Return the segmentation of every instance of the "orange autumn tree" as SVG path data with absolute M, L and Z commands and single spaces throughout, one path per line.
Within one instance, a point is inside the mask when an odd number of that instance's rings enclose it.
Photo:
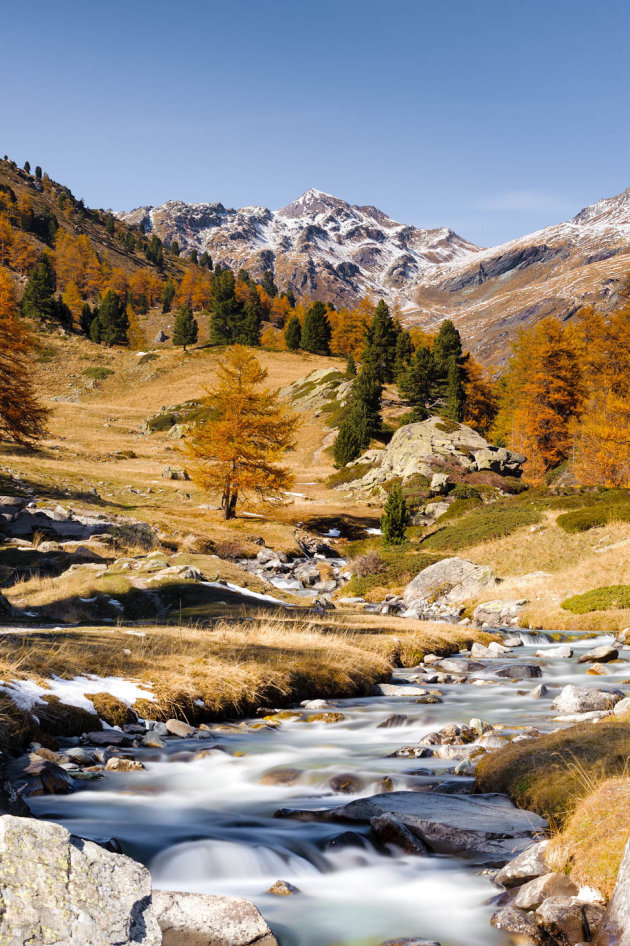
M 24 325 L 19 318 L 16 296 L 12 280 L 8 273 L 0 269 L 0 438 L 26 444 L 41 437 L 44 432 L 48 412 L 39 402 L 35 393 L 29 357 L 32 349 L 32 341 Z
M 629 389 L 630 369 L 630 302 L 606 318 L 589 307 L 583 310 L 570 333 L 584 369 L 585 408 L 575 430 L 575 475 L 580 482 L 591 485 L 601 485 L 609 487 L 630 487 L 630 393 Z
M 463 423 L 473 428 L 485 436 L 487 435 L 497 412 L 498 392 L 496 383 L 486 375 L 481 365 L 480 365 L 469 352 L 464 358 L 464 383 L 465 405 Z
M 572 449 L 572 429 L 575 417 L 579 414 L 582 402 L 582 381 L 579 359 L 561 323 L 553 317 L 547 317 L 528 331 L 523 331 L 513 345 L 513 354 L 507 374 L 503 379 L 500 410 L 493 430 L 496 442 L 503 442 L 529 457 L 525 475 L 532 482 L 540 482 L 544 474 L 568 457 Z
M 220 495 L 223 512 L 226 519 L 234 518 L 238 500 L 245 495 L 254 495 L 263 502 L 273 502 L 282 499 L 282 491 L 290 488 L 295 479 L 289 470 L 278 462 L 286 452 L 294 448 L 294 436 L 299 420 L 279 401 L 278 392 L 261 386 L 268 374 L 248 347 L 235 345 L 217 370 L 218 382 L 215 388 L 206 390 L 204 405 L 211 414 L 210 419 L 195 424 L 187 440 L 185 449 L 192 462 L 192 478 L 201 488 Z

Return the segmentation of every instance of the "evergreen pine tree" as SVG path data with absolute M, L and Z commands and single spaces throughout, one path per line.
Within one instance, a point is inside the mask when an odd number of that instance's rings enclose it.
M 394 380 L 394 366 L 396 354 L 397 330 L 386 303 L 381 299 L 376 308 L 372 322 L 366 332 L 366 345 L 362 357 L 362 363 L 375 369 L 381 383 L 387 383 Z
M 450 320 L 445 320 L 441 325 L 438 335 L 433 346 L 433 353 L 438 374 L 442 378 L 446 379 L 450 365 L 453 360 L 459 361 L 462 356 L 462 348 L 461 337 L 459 332 Z
M 356 362 L 351 352 L 347 358 L 345 374 L 348 379 L 351 378 L 356 377 L 357 373 Z
M 113 215 L 110 213 L 106 215 L 105 226 L 106 230 L 110 235 L 114 235 L 115 231 L 115 226 L 114 219 Z
M 382 390 L 382 385 L 374 369 L 370 366 L 364 365 L 352 385 L 348 417 L 352 419 L 359 439 L 361 448 L 367 447 L 372 436 L 380 430 L 382 422 L 380 413 Z
M 430 414 L 439 396 L 439 389 L 436 369 L 432 351 L 427 346 L 420 346 L 414 356 L 410 364 L 400 377 L 398 387 L 401 395 L 413 409 L 413 421 L 424 421 Z
M 196 343 L 198 338 L 198 324 L 189 306 L 185 304 L 179 310 L 175 319 L 172 339 L 174 345 L 181 347 L 186 351 L 187 346 Z
M 80 316 L 80 326 L 85 335 L 89 336 L 90 329 L 93 318 L 94 320 L 94 315 L 90 307 L 88 302 L 84 302 Z
M 461 365 L 456 361 L 452 361 L 449 368 L 445 390 L 444 401 L 444 405 L 441 411 L 442 415 L 458 422 L 462 421 L 464 416 L 465 402 L 465 392 L 463 380 L 463 370 Z
M 89 332 L 89 337 L 93 343 L 100 344 L 101 340 L 100 323 L 99 319 L 97 314 L 93 319 L 90 325 Z
M 302 331 L 300 322 L 297 316 L 293 315 L 289 320 L 285 329 L 284 335 L 287 346 L 288 349 L 294 351 L 299 349 Z
M 171 311 L 172 304 L 175 294 L 175 287 L 172 281 L 168 279 L 164 286 L 162 298 L 162 313 L 166 314 Z
M 197 265 L 199 261 L 198 259 L 198 255 L 197 250 L 193 248 L 190 253 L 189 256 L 190 261 L 194 264 Z
M 323 302 L 316 301 L 310 307 L 305 317 L 301 335 L 301 348 L 314 354 L 326 355 L 330 353 L 331 327 L 326 315 L 326 307 Z
M 28 174 L 30 174 L 31 169 L 30 162 L 27 160 L 24 165 L 24 171 Z
M 21 302 L 21 310 L 23 315 L 29 318 L 38 319 L 45 321 L 56 321 L 59 317 L 59 311 L 57 301 L 54 295 L 57 285 L 55 272 L 50 257 L 46 254 L 42 254 L 39 261 L 29 275 Z
M 263 288 L 271 298 L 275 297 L 278 291 L 273 278 L 273 274 L 270 270 L 266 270 L 263 274 L 262 283 L 261 283 Z
M 394 363 L 394 378 L 398 380 L 410 365 L 414 355 L 414 348 L 411 336 L 408 331 L 402 330 L 397 334 Z
M 382 539 L 383 545 L 403 544 L 406 539 L 405 532 L 408 516 L 408 512 L 405 497 L 400 485 L 396 483 L 392 488 L 384 507 L 384 511 L 381 520 Z
M 212 271 L 212 260 L 209 254 L 205 250 L 201 255 L 199 259 L 199 265 Z
M 238 343 L 250 346 L 258 346 L 260 343 L 260 306 L 256 295 L 256 299 L 251 298 L 244 306 L 240 320 L 240 325 L 238 333 L 234 340 Z
M 342 467 L 358 457 L 361 451 L 361 445 L 354 424 L 350 418 L 346 418 L 340 426 L 339 431 L 333 444 L 333 455 L 336 467 Z
M 177 240 L 173 240 L 171 244 L 171 251 L 174 255 L 179 256 L 181 251 L 180 246 Z
M 295 308 L 296 304 L 296 299 L 293 292 L 290 288 L 285 294 L 291 308 Z
M 37 180 L 41 180 L 42 178 L 42 169 L 40 166 L 36 166 L 35 171 L 35 176 Z
M 98 311 L 99 338 L 100 342 L 110 347 L 115 344 L 126 344 L 128 340 L 127 333 L 129 322 L 126 312 L 126 307 L 113 290 L 108 290 Z
M 230 269 L 221 270 L 215 278 L 211 308 L 209 339 L 211 345 L 224 345 L 232 343 L 232 324 L 234 315 L 238 309 L 238 302 L 235 295 L 235 284 L 234 275 Z

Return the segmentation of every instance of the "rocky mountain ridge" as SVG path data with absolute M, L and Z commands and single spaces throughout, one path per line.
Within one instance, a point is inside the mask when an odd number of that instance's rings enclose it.
M 158 207 L 145 206 L 117 216 L 131 224 L 143 223 L 147 232 L 155 232 L 168 245 L 177 240 L 183 252 L 208 250 L 214 260 L 236 269 L 247 268 L 255 278 L 271 269 L 279 287 L 302 296 L 330 300 L 339 306 L 352 304 L 365 294 L 399 304 L 404 322 L 432 329 L 445 318 L 452 318 L 468 339 L 471 350 L 483 359 L 497 362 L 506 356 L 509 341 L 519 327 L 553 313 L 567 319 L 588 301 L 611 308 L 620 302 L 619 290 L 630 269 L 630 189 L 586 207 L 570 220 L 491 248 L 481 248 L 447 228 L 424 229 L 399 223 L 371 205 L 353 205 L 313 187 L 284 208 L 274 211 L 256 205 L 233 210 L 220 203 L 187 203 L 172 200 Z

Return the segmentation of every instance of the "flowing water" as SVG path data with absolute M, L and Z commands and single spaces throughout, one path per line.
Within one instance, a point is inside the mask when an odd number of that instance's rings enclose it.
M 126 853 L 150 866 L 155 887 L 242 896 L 254 900 L 283 946 L 375 946 L 388 938 L 412 936 L 438 940 L 444 946 L 505 946 L 512 940 L 488 925 L 496 890 L 479 866 L 455 857 L 415 857 L 391 848 L 377 850 L 368 839 L 368 829 L 352 826 L 354 838 L 347 838 L 348 826 L 277 819 L 272 814 L 280 807 L 311 808 L 332 806 L 382 791 L 382 778 L 391 777 L 395 790 L 428 790 L 452 773 L 453 761 L 388 758 L 390 753 L 449 723 L 464 723 L 477 716 L 512 733 L 527 725 L 544 731 L 559 726 L 552 718 L 551 700 L 566 683 L 605 688 L 617 686 L 628 676 L 628 664 L 609 664 L 607 676 L 588 676 L 575 659 L 542 659 L 543 678 L 483 686 L 468 684 L 438 686 L 443 703 L 419 706 L 413 696 L 379 697 L 337 701 L 334 708 L 344 713 L 344 721 L 332 725 L 286 720 L 278 730 L 249 728 L 255 720 L 232 726 L 217 725 L 213 740 L 171 740 L 166 751 L 139 750 L 136 755 L 146 763 L 147 772 L 111 775 L 68 796 L 48 796 L 32 800 L 36 815 L 61 822 L 77 835 L 90 838 L 116 837 Z M 514 652 L 514 660 L 532 662 L 536 650 L 550 647 L 545 637 L 523 636 L 528 644 Z M 332 776 L 354 775 L 359 781 L 354 794 L 335 794 L 329 785 Z M 299 887 L 300 895 L 275 897 L 264 892 L 279 878 Z M 293 769 L 294 784 L 273 784 L 270 770 Z M 571 642 L 577 652 L 611 641 L 612 637 L 590 638 Z M 395 728 L 377 728 L 392 713 L 408 715 L 408 725 Z M 224 748 L 195 761 L 180 754 L 219 745 Z M 537 700 L 529 694 L 541 681 L 552 688 L 550 698 Z M 492 667 L 474 676 L 493 680 Z M 407 680 L 414 672 L 400 670 L 395 677 Z M 429 768 L 435 775 L 413 774 L 414 770 Z

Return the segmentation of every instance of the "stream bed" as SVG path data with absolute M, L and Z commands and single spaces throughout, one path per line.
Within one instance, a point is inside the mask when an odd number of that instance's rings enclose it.
M 410 671 L 396 671 L 396 681 L 409 688 L 409 694 L 334 701 L 329 708 L 345 718 L 332 724 L 285 718 L 277 730 L 260 726 L 260 719 L 213 726 L 209 739 L 170 739 L 166 750 L 134 749 L 134 756 L 145 763 L 147 771 L 112 775 L 100 781 L 85 782 L 71 795 L 44 796 L 30 800 L 35 814 L 59 822 L 86 839 L 118 838 L 124 852 L 148 865 L 157 888 L 241 896 L 255 901 L 282 946 L 376 946 L 386 940 L 411 936 L 439 941 L 444 946 L 507 946 L 514 940 L 489 925 L 497 890 L 484 867 L 456 856 L 417 857 L 390 845 L 374 845 L 367 826 L 279 819 L 273 816 L 279 808 L 331 808 L 384 790 L 429 791 L 448 779 L 453 790 L 453 761 L 436 758 L 391 758 L 391 753 L 450 723 L 465 724 L 473 717 L 501 725 L 508 736 L 530 726 L 544 732 L 559 726 L 550 702 L 567 683 L 604 689 L 618 687 L 630 675 L 627 661 L 608 664 L 605 676 L 587 676 L 588 666 L 576 663 L 578 654 L 613 638 L 570 635 L 574 658 L 534 657 L 554 645 L 543 635 L 521 635 L 525 645 L 511 652 L 510 663 L 540 663 L 542 678 L 497 681 L 493 671 L 507 660 L 486 661 L 486 669 L 473 675 L 489 683 L 440 684 L 427 688 L 440 694 L 440 704 L 417 704 Z M 265 893 L 279 878 L 300 888 L 298 894 L 280 897 Z M 379 726 L 391 713 L 407 716 L 405 724 L 389 728 Z M 531 694 L 542 682 L 551 690 L 546 698 L 536 699 Z M 454 777 L 465 792 L 472 778 Z M 203 758 L 192 759 L 194 752 L 210 750 Z

